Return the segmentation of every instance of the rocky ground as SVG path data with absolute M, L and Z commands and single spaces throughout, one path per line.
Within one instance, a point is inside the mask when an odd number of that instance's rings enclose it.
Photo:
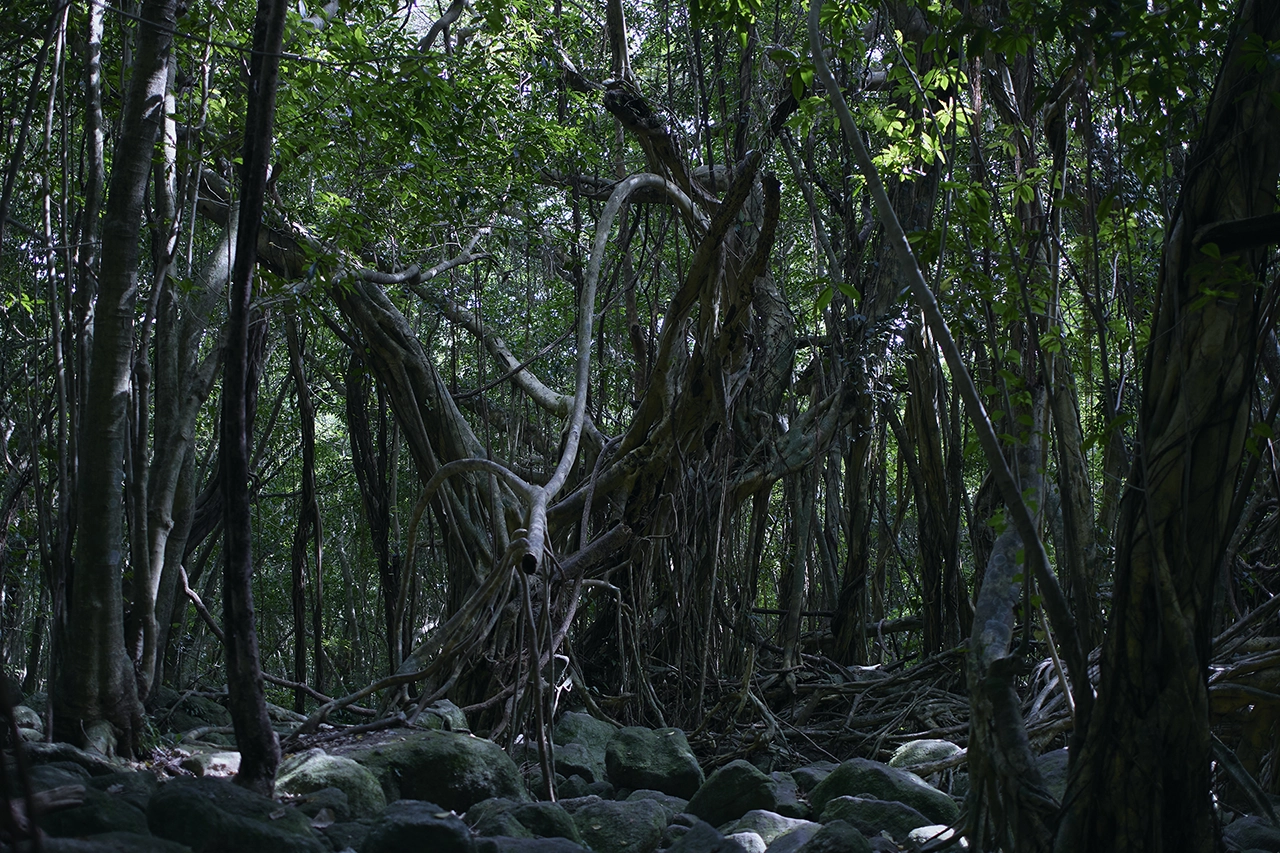
M 61 744 L 39 743 L 40 715 L 20 705 L 15 715 L 29 740 L 27 778 L 44 848 L 51 853 L 171 853 L 227 851 L 246 853 L 417 853 L 829 853 L 967 849 L 958 832 L 966 780 L 957 746 L 937 739 L 904 744 L 887 764 L 863 759 L 812 763 L 772 773 L 739 758 L 706 775 L 680 729 L 620 728 L 582 713 L 565 712 L 553 731 L 554 801 L 548 798 L 537 747 L 518 743 L 512 756 L 494 743 L 467 733 L 465 717 L 449 703 L 439 703 L 424 718 L 428 728 L 402 728 L 345 738 L 287 756 L 279 771 L 275 801 L 251 793 L 231 783 L 239 755 L 227 747 L 225 711 L 210 699 L 176 696 L 162 721 L 167 728 L 200 734 L 148 764 L 126 764 Z M 1280 830 L 1257 818 L 1242 818 L 1226 828 L 1231 848 L 1280 851 Z M 1042 755 L 1041 768 L 1057 797 L 1065 784 L 1065 749 Z M 9 807 L 19 824 L 26 819 L 27 800 L 15 796 Z M 20 791 L 13 760 L 6 760 L 10 792 Z M 950 763 L 960 765 L 922 778 L 907 768 L 927 770 Z M 0 849 L 33 849 L 27 841 Z

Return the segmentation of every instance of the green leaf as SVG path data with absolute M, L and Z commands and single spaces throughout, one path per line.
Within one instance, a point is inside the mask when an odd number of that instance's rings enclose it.
M 821 313 L 828 307 L 832 300 L 834 295 L 833 289 L 828 285 L 820 293 L 817 299 L 816 304 L 817 312 Z

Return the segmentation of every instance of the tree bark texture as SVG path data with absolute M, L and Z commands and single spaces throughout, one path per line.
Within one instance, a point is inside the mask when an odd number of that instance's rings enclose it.
M 125 652 L 122 585 L 124 532 L 123 473 L 138 270 L 142 209 L 158 132 L 162 122 L 177 0 L 147 0 L 142 6 L 133 67 L 111 172 L 103 229 L 103 247 L 92 350 L 85 404 L 80 423 L 77 562 L 71 587 L 69 629 L 55 700 L 58 736 L 83 744 L 89 737 L 102 746 L 100 723 L 109 723 L 123 752 L 132 752 L 141 733 L 141 711 L 133 669 Z
M 1103 653 L 1097 706 L 1071 777 L 1057 850 L 1205 851 L 1219 848 L 1218 829 L 1211 800 L 1211 749 L 1206 672 L 1210 651 L 1213 590 L 1222 554 L 1234 525 L 1231 508 L 1249 420 L 1260 305 L 1271 296 L 1258 285 L 1266 251 L 1249 245 L 1225 252 L 1199 239 L 1203 229 L 1226 227 L 1274 211 L 1280 164 L 1280 110 L 1273 99 L 1280 90 L 1280 65 L 1260 59 L 1249 42 L 1280 40 L 1280 5 L 1264 0 L 1244 0 L 1166 242 L 1157 304 L 1146 362 L 1138 429 L 1140 449 L 1123 502 L 1118 537 L 1114 602 Z
M 224 511 L 224 615 L 229 707 L 242 760 L 236 783 L 270 796 L 280 756 L 279 744 L 267 714 L 260 662 L 252 594 L 252 539 L 248 402 L 250 304 L 259 230 L 263 212 L 285 12 L 284 0 L 260 0 L 255 21 L 243 163 L 242 196 L 232 281 L 221 429 L 221 470 Z

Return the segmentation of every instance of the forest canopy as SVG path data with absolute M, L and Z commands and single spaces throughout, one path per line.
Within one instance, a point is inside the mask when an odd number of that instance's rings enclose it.
M 1222 842 L 1214 805 L 1280 794 L 1276 571 L 1280 554 L 1280 347 L 1275 334 L 1280 226 L 1280 5 L 1264 0 L 1157 3 L 679 0 L 385 2 L 284 0 L 9 0 L 0 25 L 0 666 L 28 693 L 47 693 L 52 737 L 129 756 L 158 746 L 147 716 L 165 690 L 227 690 L 247 780 L 269 791 L 278 758 L 266 706 L 292 708 L 298 733 L 407 715 L 447 697 L 490 739 L 543 739 L 558 709 L 578 706 L 619 722 L 687 728 L 697 747 L 876 756 L 915 732 L 967 746 L 969 841 L 979 850 L 1212 850 Z M 1046 793 L 1032 758 L 1048 746 L 1069 746 L 1070 784 L 1062 803 Z M 890 672 L 920 693 L 857 688 Z

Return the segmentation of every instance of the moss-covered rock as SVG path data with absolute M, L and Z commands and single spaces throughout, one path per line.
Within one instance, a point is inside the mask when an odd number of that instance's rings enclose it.
M 148 804 L 147 817 L 149 828 L 154 835 L 184 844 L 197 853 L 234 850 L 240 853 L 325 853 L 325 846 L 314 833 L 307 817 L 294 809 L 238 786 L 227 780 L 215 778 L 182 778 L 163 784 Z
M 673 728 L 651 730 L 640 727 L 626 727 L 616 732 L 606 748 L 606 767 L 609 781 L 619 789 L 652 789 L 683 798 L 691 798 L 706 779 L 694 756 L 683 731 Z
M 913 773 L 893 768 L 881 763 L 864 759 L 853 759 L 843 763 L 818 784 L 810 794 L 810 804 L 814 814 L 822 814 L 828 802 L 840 796 L 865 797 L 907 804 L 929 819 L 925 823 L 940 824 L 953 824 L 959 819 L 959 808 L 951 798 L 929 785 Z
M 292 756 L 281 763 L 277 774 L 276 789 L 280 793 L 301 795 L 314 793 L 326 788 L 337 788 L 346 795 L 351 817 L 373 816 L 386 808 L 387 800 L 377 776 L 368 768 L 349 757 L 328 755 L 322 749 L 312 749 Z
M 688 803 L 687 811 L 714 826 L 719 826 L 734 820 L 754 809 L 773 811 L 776 805 L 776 799 L 771 778 L 747 761 L 739 759 L 731 762 L 712 773 L 700 787 Z
M 429 801 L 461 814 L 476 803 L 491 797 L 506 797 L 526 802 L 529 797 L 515 764 L 501 748 L 490 741 L 465 734 L 441 731 L 417 731 L 369 748 L 350 752 L 347 756 L 365 766 L 377 777 L 387 800 L 408 799 Z
M 572 815 L 581 838 L 595 853 L 652 853 L 657 847 L 667 823 L 666 811 L 658 802 L 643 799 L 631 801 L 597 801 L 581 807 Z

